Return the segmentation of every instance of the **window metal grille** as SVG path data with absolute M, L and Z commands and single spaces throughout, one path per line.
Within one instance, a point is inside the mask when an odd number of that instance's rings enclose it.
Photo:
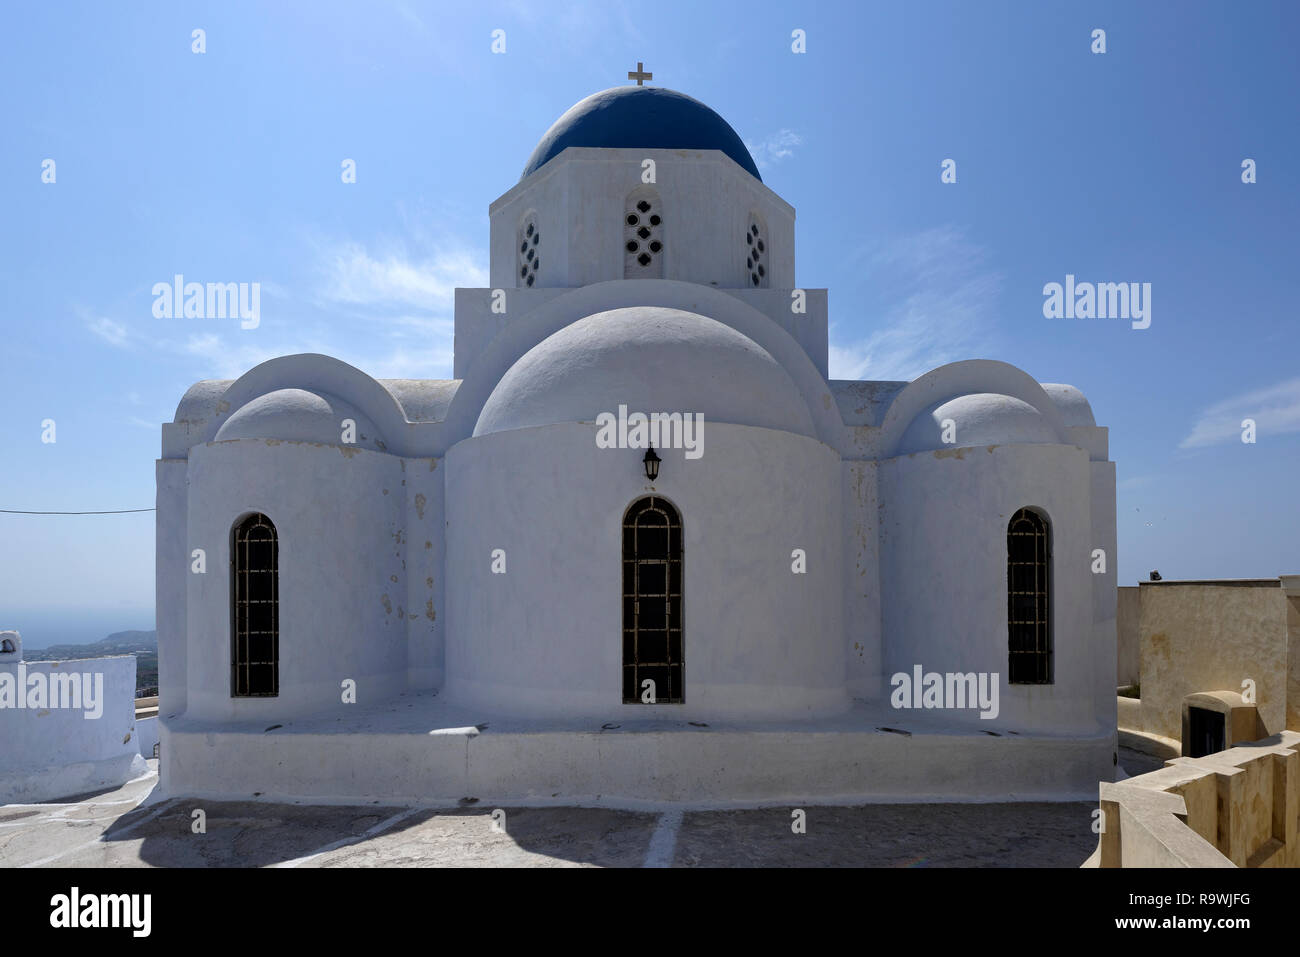
M 649 496 L 632 503 L 623 520 L 623 703 L 642 703 L 642 682 L 648 678 L 655 682 L 655 703 L 684 703 L 682 585 L 682 527 L 677 509 L 661 497 Z
M 245 518 L 236 526 L 232 534 L 231 565 L 232 624 L 231 631 L 231 697 L 278 695 L 278 536 L 274 525 L 265 514 L 256 513 Z
M 1008 682 L 1016 684 L 1051 684 L 1053 679 L 1050 614 L 1050 531 L 1047 521 L 1036 512 L 1022 507 L 1012 518 L 1008 526 L 1007 552 L 1009 653 Z

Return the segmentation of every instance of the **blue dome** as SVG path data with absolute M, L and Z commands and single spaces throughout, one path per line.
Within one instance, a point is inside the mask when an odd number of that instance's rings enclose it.
M 626 86 L 608 89 L 594 94 L 580 101 L 563 114 L 542 137 L 532 154 L 521 177 L 525 178 L 569 147 L 716 150 L 723 152 L 760 182 L 761 176 L 747 148 L 733 129 L 719 114 L 692 97 L 666 88 Z

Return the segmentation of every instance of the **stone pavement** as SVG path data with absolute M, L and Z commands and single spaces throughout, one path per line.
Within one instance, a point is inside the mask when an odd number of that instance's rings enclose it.
M 156 759 L 148 776 L 108 792 L 59 804 L 0 806 L 0 866 L 141 867 L 326 867 L 811 866 L 941 867 L 945 866 L 1078 867 L 1097 846 L 1090 827 L 1093 805 L 1085 803 L 948 804 L 892 804 L 805 807 L 806 833 L 793 833 L 791 807 L 735 810 L 628 810 L 570 807 L 497 807 L 477 803 L 455 808 L 295 805 L 186 799 L 146 801 L 156 782 Z M 193 833 L 194 810 L 203 810 L 207 833 Z

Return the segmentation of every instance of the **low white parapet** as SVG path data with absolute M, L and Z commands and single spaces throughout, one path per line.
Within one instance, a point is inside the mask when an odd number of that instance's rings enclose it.
M 145 770 L 135 738 L 136 657 L 128 655 L 71 661 L 0 662 L 0 782 L 0 803 L 33 803 L 58 799 L 120 785 Z

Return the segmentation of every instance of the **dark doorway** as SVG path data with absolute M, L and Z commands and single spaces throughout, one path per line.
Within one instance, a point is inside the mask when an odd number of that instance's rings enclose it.
M 1225 750 L 1225 713 L 1197 707 L 1189 707 L 1189 751 L 1187 756 L 1199 757 Z

